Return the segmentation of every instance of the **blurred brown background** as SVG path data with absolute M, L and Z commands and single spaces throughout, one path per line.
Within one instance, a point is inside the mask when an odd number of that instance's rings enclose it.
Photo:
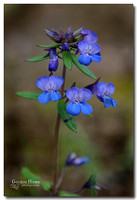
M 93 161 L 80 167 L 70 167 L 66 172 L 64 180 L 61 187 L 63 190 L 74 191 L 81 187 L 91 174 L 96 174 L 98 178 L 97 182 L 111 188 L 108 191 L 104 190 L 98 192 L 98 196 L 133 196 L 134 191 L 133 176 L 133 76 L 134 64 L 133 55 L 134 45 L 133 28 L 134 24 L 133 17 L 133 5 L 70 5 L 56 5 L 40 4 L 42 5 L 4 4 L 5 16 L 5 196 L 34 196 L 49 195 L 42 189 L 24 187 L 19 190 L 11 189 L 10 184 L 12 179 L 23 180 L 21 173 L 21 168 L 25 166 L 45 180 L 52 181 L 52 174 L 53 170 L 52 165 L 54 128 L 56 117 L 56 102 L 51 102 L 46 105 L 43 105 L 34 100 L 29 100 L 21 98 L 14 94 L 18 91 L 40 91 L 36 85 L 36 80 L 40 77 L 48 74 L 48 66 L 49 60 L 35 63 L 26 62 L 23 60 L 43 54 L 44 50 L 35 46 L 38 44 L 49 44 L 53 43 L 44 33 L 44 28 L 52 27 L 58 31 L 61 25 L 65 31 L 70 24 L 73 30 L 80 28 L 84 23 L 85 29 L 89 29 L 95 32 L 99 38 L 98 42 L 101 46 L 102 61 L 99 63 L 91 63 L 89 68 L 97 77 L 101 77 L 101 81 L 110 82 L 114 83 L 116 90 L 112 98 L 117 99 L 118 105 L 116 108 L 104 108 L 103 104 L 95 96 L 88 102 L 94 107 L 93 120 L 81 114 L 76 120 L 78 125 L 78 134 L 74 134 L 61 122 L 59 169 L 60 171 L 67 155 L 72 151 L 78 154 L 78 156 L 89 156 Z M 71 72 L 67 71 L 67 77 L 65 87 L 69 88 L 72 82 L 76 81 L 79 88 L 83 87 L 93 82 L 93 80 L 83 74 L 74 66 Z M 62 66 L 62 60 L 56 74 L 61 76 Z M 81 196 L 90 196 L 90 191 L 82 191 Z

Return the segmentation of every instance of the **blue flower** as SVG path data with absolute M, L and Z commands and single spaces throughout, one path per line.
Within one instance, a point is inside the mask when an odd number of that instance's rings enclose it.
M 81 64 L 82 64 L 86 66 L 88 66 L 92 61 L 93 60 L 95 62 L 99 62 L 103 59 L 100 56 L 100 45 L 95 42 L 91 41 L 93 42 L 88 42 L 84 40 L 78 43 L 78 45 L 79 53 L 81 54 L 79 58 L 80 65 Z
M 115 90 L 115 86 L 111 82 L 108 84 L 104 82 L 95 82 L 97 83 L 93 84 L 92 89 L 92 91 L 97 98 L 104 103 L 104 107 L 109 107 L 111 106 L 116 107 L 117 105 L 117 104 L 116 100 L 115 100 L 109 96 L 113 94 Z
M 92 96 L 92 92 L 89 90 L 85 88 L 80 89 L 76 87 L 73 87 L 71 88 L 66 91 L 66 95 L 67 97 L 71 102 L 67 105 L 66 110 L 68 113 L 74 116 L 76 116 L 80 114 L 80 112 L 81 112 L 86 115 L 88 115 L 93 112 L 92 106 L 87 103 L 84 102 L 88 101 Z
M 83 185 L 82 189 L 87 188 L 88 189 L 101 190 L 101 188 L 97 183 L 96 185 L 96 181 L 97 177 L 95 175 L 91 175 L 88 181 Z
M 62 47 L 64 51 L 67 51 L 69 47 L 67 43 L 65 43 L 67 42 L 63 43 Z
M 95 42 L 98 40 L 98 37 L 93 31 L 84 29 L 80 32 L 83 34 L 87 34 L 84 38 L 85 41 L 90 42 L 92 41 Z
M 75 153 L 70 153 L 66 160 L 66 164 L 65 162 L 66 166 L 74 165 L 79 166 L 80 166 L 91 161 L 91 159 L 87 157 L 77 157 Z
M 55 72 L 57 70 L 58 66 L 58 56 L 56 52 L 56 49 L 55 48 L 51 48 L 49 51 L 50 60 L 49 67 L 49 71 L 54 71 Z
M 49 102 L 50 100 L 55 101 L 56 101 L 60 100 L 62 96 L 61 95 L 59 91 L 58 93 L 59 88 L 60 88 L 64 81 L 63 78 L 62 78 L 58 76 L 53 75 L 49 77 L 48 76 L 44 76 L 38 79 L 36 82 L 37 87 L 38 87 L 43 91 L 45 91 L 38 97 L 38 101 L 41 103 L 45 104 Z

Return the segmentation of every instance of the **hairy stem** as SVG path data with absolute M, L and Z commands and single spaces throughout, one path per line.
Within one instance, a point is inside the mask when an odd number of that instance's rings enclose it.
M 54 167 L 53 182 L 53 195 L 56 195 L 56 188 L 58 173 L 58 158 L 59 142 L 59 137 L 60 121 L 60 115 L 61 114 L 57 113 L 57 116 L 55 128 L 54 144 L 54 159 L 53 157 Z M 63 98 L 64 88 L 65 82 L 66 72 L 66 68 L 64 64 L 63 67 L 62 77 L 64 80 L 64 82 L 61 88 L 61 94 Z

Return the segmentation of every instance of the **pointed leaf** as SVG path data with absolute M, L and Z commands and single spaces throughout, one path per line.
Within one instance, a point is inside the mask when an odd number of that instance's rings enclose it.
M 50 45 L 37 45 L 38 47 L 45 48 L 55 48 L 60 46 L 60 44 L 52 44 Z
M 67 197 L 72 197 L 75 196 L 73 197 L 77 196 L 81 196 L 77 194 L 68 193 L 63 191 L 59 193 L 58 196 L 66 197 L 69 196 Z
M 83 29 L 83 27 L 82 27 L 77 30 L 73 32 L 73 35 L 74 37 L 79 35 Z
M 41 181 L 41 185 L 43 186 L 44 190 L 49 191 L 50 191 L 50 190 L 52 186 L 52 182 L 46 181 Z
M 76 55 L 72 54 L 71 53 L 73 63 L 78 67 L 78 69 L 88 76 L 94 79 L 96 79 L 95 75 L 85 66 L 80 64 Z
M 62 54 L 63 61 L 65 66 L 70 70 L 71 70 L 72 66 L 72 59 L 71 54 L 67 51 L 63 51 Z
M 22 169 L 22 173 L 26 179 L 29 179 L 33 181 L 41 181 L 41 179 L 36 175 L 31 172 L 28 168 L 24 167 Z
M 50 58 L 48 55 L 49 54 L 43 54 L 41 55 L 33 58 L 27 59 L 26 60 L 26 61 L 31 62 L 36 62 L 46 60 Z
M 29 179 L 33 181 L 40 181 L 40 185 L 42 186 L 44 190 L 49 191 L 51 189 L 52 183 L 48 181 L 44 181 L 38 176 L 31 172 L 28 168 L 24 167 L 22 169 L 22 173 L 26 179 Z
M 78 133 L 77 132 L 77 125 L 76 125 L 74 117 L 70 115 L 66 112 L 66 106 L 65 101 L 66 100 L 62 99 L 60 100 L 59 100 L 57 105 L 58 111 L 62 119 L 68 128 L 74 132 Z
M 17 95 L 24 98 L 32 99 L 37 100 L 39 95 L 42 93 L 40 92 L 17 92 L 16 95 Z

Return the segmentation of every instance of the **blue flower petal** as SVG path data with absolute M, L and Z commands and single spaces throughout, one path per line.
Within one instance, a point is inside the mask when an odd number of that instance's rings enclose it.
M 51 60 L 56 60 L 58 57 L 56 52 L 56 48 L 51 48 L 49 51 L 49 55 Z
M 101 49 L 99 44 L 95 42 L 90 42 L 88 45 L 88 50 L 90 55 L 96 54 L 96 53 L 100 52 L 100 48 Z
M 91 59 L 90 56 L 86 55 L 80 55 L 79 59 L 78 60 L 80 64 L 87 66 L 91 63 Z
M 89 43 L 88 42 L 83 40 L 84 41 L 82 41 L 78 43 L 78 47 L 80 54 L 84 54 L 85 50 L 88 51 L 89 45 Z
M 82 102 L 89 101 L 87 100 L 91 99 L 92 95 L 92 93 L 89 89 L 83 88 L 79 90 L 79 96 L 82 98 Z
M 115 88 L 114 84 L 110 82 L 107 86 L 106 91 L 106 95 L 109 96 L 113 94 L 115 90 Z
M 98 82 L 100 83 L 97 83 L 95 87 L 94 92 L 95 95 L 103 97 L 106 91 L 107 87 L 107 83 L 103 82 Z
M 51 100 L 50 95 L 49 93 L 44 93 L 46 92 L 42 93 L 38 98 L 38 101 L 43 104 L 46 104 L 47 103 Z
M 52 60 L 51 58 L 49 65 L 49 71 L 54 71 L 55 72 L 57 70 L 58 66 L 58 59 Z
M 101 55 L 101 53 L 99 52 L 94 55 L 102 56 Z
M 75 87 L 73 87 L 71 88 L 66 91 L 66 95 L 69 100 L 73 102 L 73 101 L 79 94 L 79 88 Z
M 116 107 L 117 105 L 117 101 L 113 99 L 112 98 L 112 103 L 113 107 Z
M 51 92 L 50 95 L 52 101 L 57 101 L 61 99 L 62 97 L 60 93 L 61 92 Z
M 63 78 L 58 76 L 53 75 L 49 77 L 49 80 L 50 84 L 54 85 L 54 90 L 58 90 L 62 85 L 64 81 Z
M 92 106 L 87 103 L 80 103 L 81 112 L 86 115 L 88 115 L 93 112 L 93 110 Z
M 91 161 L 91 159 L 87 157 L 78 157 L 72 161 L 72 164 L 77 166 L 81 166 L 83 164 L 87 163 Z
M 80 113 L 80 104 L 78 103 L 79 104 L 73 103 L 72 102 L 68 104 L 66 108 L 67 113 L 74 116 L 78 116 Z
M 104 107 L 112 107 L 110 106 L 114 103 L 112 103 L 112 98 L 110 97 L 105 97 L 103 98 L 104 102 Z
M 88 35 L 84 37 L 84 41 L 85 40 L 89 42 L 94 41 L 95 43 L 98 39 L 98 36 L 92 31 L 91 30 L 87 30 L 87 33 L 86 31 L 84 32 L 88 34 Z
M 49 81 L 49 77 L 47 76 L 42 76 L 44 77 L 40 77 L 36 82 L 37 88 L 38 86 L 41 90 L 46 91 L 46 87 Z
M 103 59 L 101 57 L 95 54 L 96 55 L 91 55 L 91 59 L 95 62 L 99 62 Z
M 66 165 L 71 165 L 73 160 L 76 158 L 76 154 L 72 152 L 73 153 L 70 153 L 66 160 Z

